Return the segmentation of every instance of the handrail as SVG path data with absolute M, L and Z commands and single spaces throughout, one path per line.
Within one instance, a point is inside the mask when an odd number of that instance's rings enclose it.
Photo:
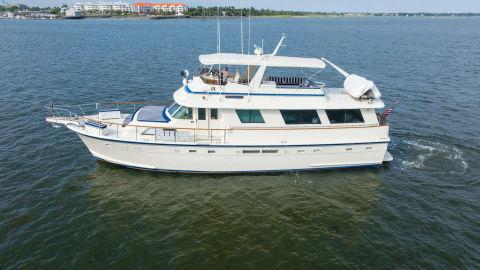
M 94 106 L 98 104 L 152 104 L 169 103 L 174 101 L 169 99 L 168 100 L 152 101 L 110 101 L 91 103 L 86 103 L 73 105 L 63 104 L 59 105 L 55 104 L 54 103 L 53 108 L 62 107 L 69 107 L 88 106 Z M 45 108 L 52 108 L 52 106 L 45 106 Z
M 180 130 L 204 130 L 221 131 L 228 130 L 226 131 L 241 130 L 298 130 L 321 129 L 329 129 L 350 128 L 354 128 L 377 127 L 381 127 L 381 125 L 372 125 L 374 124 L 369 125 L 365 124 L 361 125 L 340 125 L 328 126 L 294 127 L 284 127 L 286 126 L 278 127 L 270 127 L 266 128 L 262 127 L 244 127 L 232 126 L 221 128 L 196 128 L 198 127 L 192 128 L 181 127 L 167 126 L 150 126 L 142 125 L 128 124 L 127 126 L 133 127 L 150 128 L 168 128 Z M 100 120 L 95 118 L 91 118 L 87 116 L 88 117 L 79 117 L 84 119 L 89 120 L 100 122 L 112 125 L 122 125 L 122 123 L 117 123 L 112 121 L 104 120 Z
M 388 121 L 380 115 L 376 114 L 379 120 L 379 124 L 346 125 L 314 126 L 304 126 L 300 127 L 292 126 L 266 127 L 248 127 L 232 126 L 220 128 L 201 128 L 197 127 L 191 128 L 185 127 L 163 126 L 161 124 L 156 126 L 144 125 L 133 124 L 129 123 L 126 127 L 149 128 L 170 128 L 180 130 L 197 130 L 202 131 L 206 130 L 217 131 L 250 130 L 304 130 L 327 129 L 338 129 L 351 128 L 380 127 L 388 125 Z M 121 122 L 117 122 L 90 117 L 85 115 L 83 116 L 73 113 L 67 109 L 55 107 L 52 109 L 54 110 L 69 112 L 71 119 L 81 119 L 95 121 L 111 125 L 123 125 L 123 121 Z M 54 117 L 62 117 L 57 113 L 51 115 Z M 46 108 L 51 109 L 53 108 L 49 107 Z

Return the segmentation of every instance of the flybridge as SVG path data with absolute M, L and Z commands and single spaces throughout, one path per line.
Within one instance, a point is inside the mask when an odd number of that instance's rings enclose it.
M 381 95 L 377 87 L 372 81 L 358 75 L 348 73 L 324 58 L 310 58 L 279 56 L 276 55 L 281 47 L 286 36 L 284 34 L 272 54 L 263 54 L 263 48 L 256 47 L 255 54 L 221 53 L 217 53 L 198 56 L 200 63 L 205 66 L 201 70 L 199 76 L 205 85 L 195 79 L 190 81 L 185 80 L 184 85 L 189 84 L 190 93 L 218 94 L 225 93 L 238 92 L 243 89 L 243 94 L 259 95 L 259 93 L 282 96 L 324 96 L 324 84 L 312 78 L 325 68 L 327 63 L 331 66 L 346 78 L 344 82 L 344 89 L 347 94 L 356 99 L 366 98 L 369 99 L 379 99 Z M 311 77 L 303 77 L 296 75 L 288 77 L 283 76 L 265 76 L 266 69 L 271 67 L 313 69 L 319 69 Z M 242 67 L 242 72 L 231 72 L 228 66 L 247 66 L 247 72 Z M 321 89 L 318 92 L 312 91 L 314 89 Z

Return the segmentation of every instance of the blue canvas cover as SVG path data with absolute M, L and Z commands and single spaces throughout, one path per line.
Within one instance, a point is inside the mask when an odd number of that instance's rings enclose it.
M 165 111 L 166 106 L 147 106 L 142 108 L 138 111 L 137 121 L 149 122 L 169 122 L 169 120 L 164 111 Z

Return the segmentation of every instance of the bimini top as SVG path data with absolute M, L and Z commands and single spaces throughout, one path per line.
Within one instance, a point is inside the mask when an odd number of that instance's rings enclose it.
M 214 53 L 216 54 L 200 55 L 198 60 L 204 65 L 241 65 L 258 66 L 281 67 L 313 68 L 318 69 L 322 69 L 326 66 L 325 62 L 320 59 L 314 58 L 289 57 L 283 56 L 278 56 L 269 54 L 265 55 L 252 55 L 229 53 Z

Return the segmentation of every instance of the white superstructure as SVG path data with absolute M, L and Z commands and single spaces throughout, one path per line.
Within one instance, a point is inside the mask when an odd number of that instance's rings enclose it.
M 325 59 L 277 56 L 283 37 L 273 54 L 264 54 L 259 47 L 254 55 L 219 53 L 199 56 L 201 67 L 198 75 L 190 78 L 187 72 L 183 72 L 183 84 L 173 95 L 174 102 L 168 105 L 140 106 L 136 103 L 134 112 L 126 113 L 117 108 L 125 103 L 112 103 L 115 107 L 96 106 L 99 111 L 94 114 L 72 114 L 67 117 L 60 117 L 58 107 L 51 106 L 52 115 L 46 119 L 50 123 L 63 124 L 78 135 L 95 157 L 113 163 L 135 168 L 165 171 L 188 172 L 254 172 L 304 170 L 344 167 L 373 166 L 392 159 L 387 150 L 389 140 L 389 128 L 386 119 L 375 111 L 384 107 L 384 103 L 380 100 L 380 93 L 373 82 L 357 75 L 347 73 Z M 268 77 L 267 71 L 288 68 L 310 69 L 317 73 L 326 66 L 326 62 L 346 77 L 343 88 L 330 88 L 310 77 L 277 75 Z

